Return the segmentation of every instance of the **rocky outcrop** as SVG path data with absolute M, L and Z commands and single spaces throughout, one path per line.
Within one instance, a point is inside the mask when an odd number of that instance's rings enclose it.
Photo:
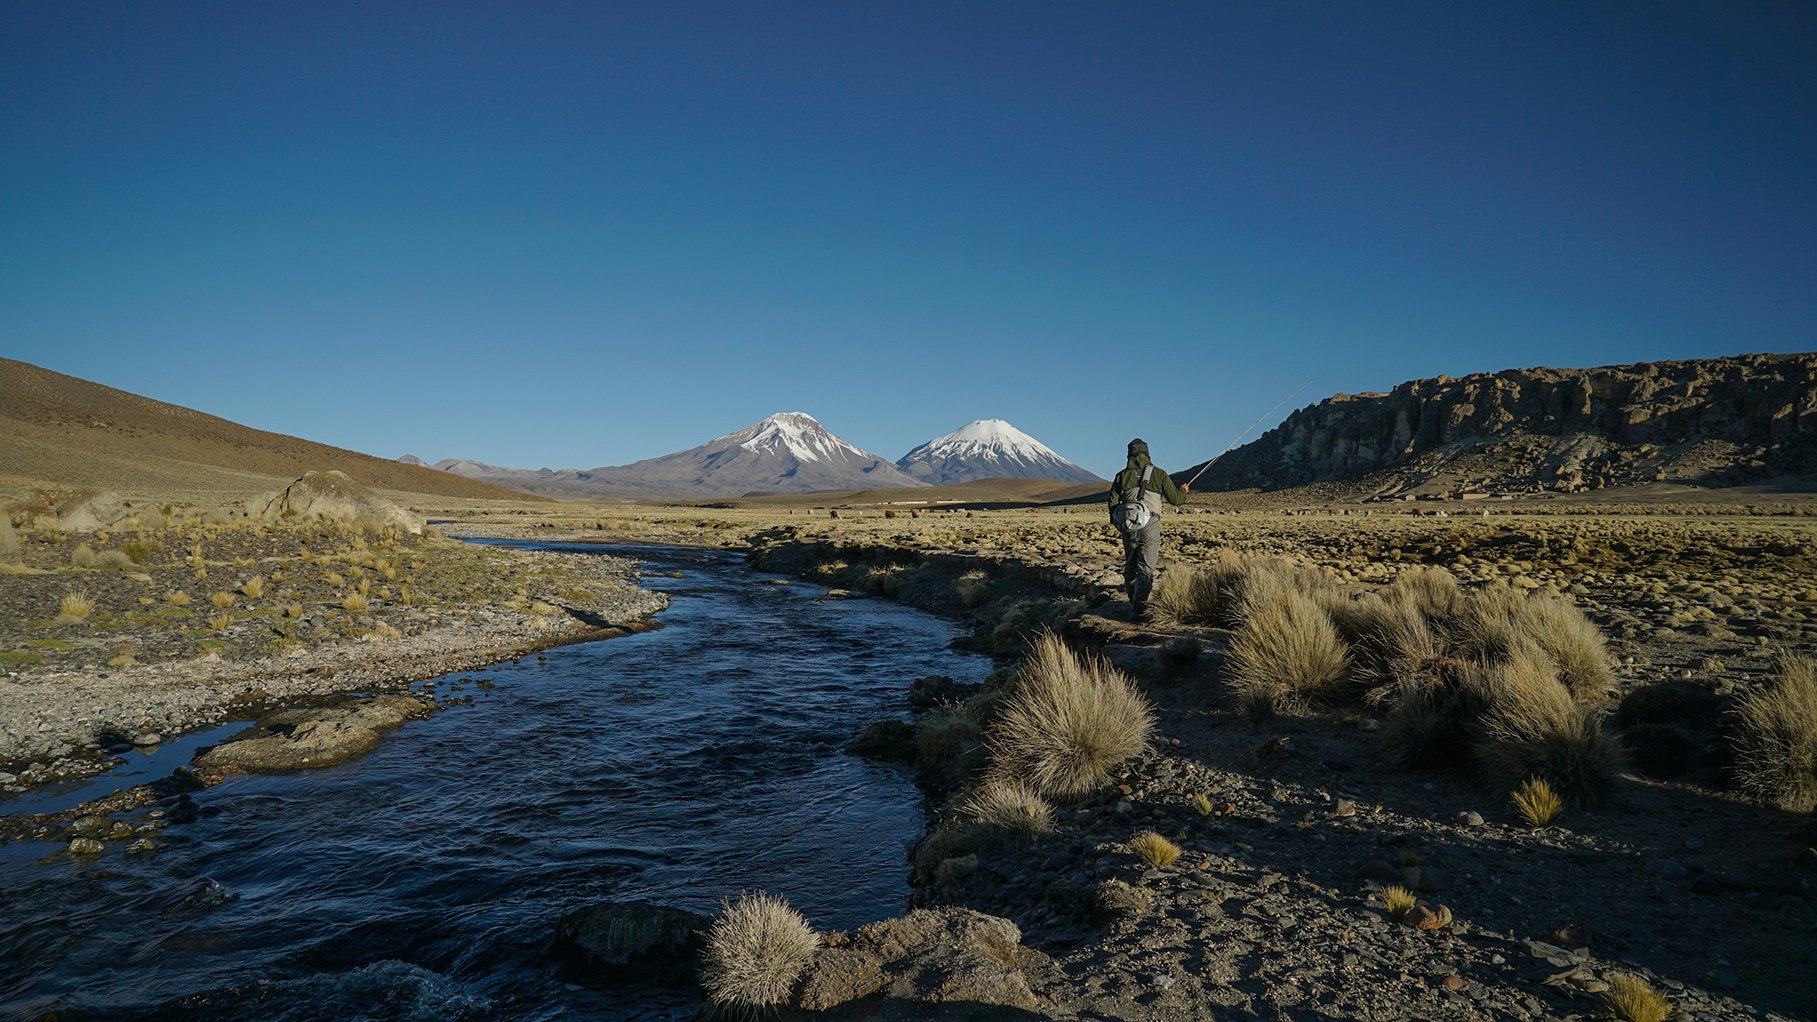
M 1366 479 L 1385 494 L 1426 484 L 1467 492 L 1575 491 L 1654 481 L 1728 485 L 1784 476 L 1817 477 L 1817 353 L 1751 355 L 1582 369 L 1535 368 L 1409 381 L 1390 392 L 1338 395 L 1297 412 L 1258 440 L 1221 458 L 1195 486 L 1200 490 L 1270 489 Z
M 366 753 L 379 744 L 383 733 L 436 708 L 431 701 L 411 696 L 380 696 L 337 707 L 284 711 L 261 718 L 256 727 L 205 752 L 195 760 L 198 768 L 222 773 L 241 772 L 282 772 L 331 766 Z
M 926 1018 L 929 1004 L 1018 1010 L 1016 1014 L 969 1014 L 965 1017 L 1021 1017 L 1020 1012 L 1039 1012 L 1044 1005 L 1032 990 L 1027 972 L 1053 968 L 1048 957 L 1021 944 L 1021 932 L 1011 921 L 960 907 L 916 910 L 904 916 L 871 923 L 854 932 L 830 934 L 797 989 L 794 1007 L 843 1019 Z
M 307 473 L 265 504 L 262 510 L 265 517 L 275 519 L 290 517 L 321 518 L 353 522 L 371 522 L 382 528 L 388 526 L 413 534 L 421 534 L 423 521 L 394 503 L 377 495 L 339 470 Z

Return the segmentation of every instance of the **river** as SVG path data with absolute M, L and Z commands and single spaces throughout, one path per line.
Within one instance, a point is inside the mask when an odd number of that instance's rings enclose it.
M 0 1018 L 162 1020 L 670 1019 L 693 1013 L 690 993 L 595 985 L 558 969 L 549 951 L 554 922 L 564 911 L 602 901 L 640 899 L 711 913 L 721 899 L 758 888 L 786 897 L 822 930 L 846 929 L 906 908 L 906 849 L 922 832 L 921 799 L 907 775 L 844 755 L 840 748 L 873 719 L 902 714 L 908 681 L 930 673 L 977 681 L 991 668 L 987 658 L 951 649 L 952 623 L 874 599 L 824 599 L 823 588 L 753 571 L 739 554 L 691 549 L 605 547 L 643 561 L 646 583 L 673 598 L 656 631 L 573 645 L 441 680 L 438 693 L 475 699 L 405 725 L 372 754 L 334 768 L 290 775 L 238 777 L 194 795 L 198 818 L 163 829 L 156 854 L 74 861 L 48 843 L 18 842 L 0 849 Z M 516 544 L 546 549 L 602 551 L 591 545 Z

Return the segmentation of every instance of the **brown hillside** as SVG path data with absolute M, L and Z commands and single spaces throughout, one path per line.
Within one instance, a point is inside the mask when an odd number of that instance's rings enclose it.
M 466 478 L 236 424 L 220 418 L 7 359 L 0 361 L 0 474 L 74 486 L 149 493 L 200 492 L 239 494 L 278 489 L 311 470 L 340 470 L 367 485 L 381 489 L 469 499 L 540 500 Z

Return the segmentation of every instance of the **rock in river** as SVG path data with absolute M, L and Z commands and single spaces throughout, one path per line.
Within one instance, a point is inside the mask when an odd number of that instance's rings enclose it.
M 574 966 L 581 980 L 591 981 L 631 979 L 653 982 L 687 983 L 693 981 L 703 932 L 712 924 L 709 918 L 680 909 L 643 902 L 609 902 L 574 910 L 562 916 L 556 927 L 556 950 Z
M 228 772 L 279 772 L 330 766 L 364 754 L 378 744 L 381 734 L 436 708 L 431 701 L 410 696 L 386 695 L 333 707 L 283 711 L 260 719 L 256 727 L 202 754 L 197 760 L 197 767 Z

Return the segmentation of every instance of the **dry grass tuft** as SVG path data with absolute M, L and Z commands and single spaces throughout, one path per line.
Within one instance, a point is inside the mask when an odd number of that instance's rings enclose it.
M 356 592 L 346 593 L 341 602 L 342 609 L 350 613 L 363 613 L 369 611 L 369 603 L 365 596 Z
M 1240 701 L 1253 712 L 1298 711 L 1333 700 L 1340 691 L 1348 669 L 1347 650 L 1329 616 L 1314 598 L 1291 588 L 1282 588 L 1265 604 L 1251 604 L 1244 625 L 1230 644 L 1227 660 L 1227 676 Z M 1256 591 L 1246 590 L 1246 603 Z M 1268 585 L 1285 585 L 1278 581 Z
M 1454 575 L 1443 567 L 1413 567 L 1400 573 L 1383 592 L 1383 598 L 1390 603 L 1406 608 L 1428 621 L 1442 624 L 1457 618 L 1461 612 L 1465 597 Z
M 1510 659 L 1484 668 L 1481 675 L 1488 706 L 1475 747 L 1477 765 L 1486 782 L 1498 790 L 1509 790 L 1528 777 L 1541 777 L 1568 801 L 1580 805 L 1598 802 L 1627 765 L 1619 738 L 1603 731 L 1600 719 L 1574 700 L 1546 655 L 1525 649 Z
M 1198 815 L 1209 817 L 1215 810 L 1213 804 L 1207 795 L 1201 791 L 1189 797 L 1188 803 Z
M 1147 748 L 1156 721 L 1149 703 L 1128 678 L 1101 657 L 1074 653 L 1054 632 L 1044 630 L 1036 635 L 1028 658 L 1017 673 L 1010 696 L 988 740 L 1000 769 L 1047 797 L 1071 798 L 1088 793 L 1109 782 L 1109 770 Z
M 1034 837 L 1052 831 L 1052 810 L 1048 803 L 1038 794 L 1020 782 L 1009 778 L 990 778 L 983 782 L 961 805 L 961 811 L 980 824 L 1023 836 Z
M 302 603 L 298 602 L 292 602 L 285 607 L 282 612 L 282 617 L 293 620 L 297 620 L 302 618 L 305 609 Z
M 983 730 L 977 718 L 966 704 L 941 708 L 924 714 L 916 725 L 915 732 L 917 755 L 923 765 L 937 767 L 954 762 L 980 748 Z
M 181 591 L 167 592 L 164 596 L 164 601 L 171 606 L 180 607 L 187 607 L 192 601 L 188 594 Z
M 1670 1002 L 1641 977 L 1628 973 L 1615 973 L 1608 978 L 1609 988 L 1604 994 L 1605 1007 L 1610 1016 L 1622 1022 L 1664 1022 L 1672 1015 Z
M 235 601 L 233 594 L 226 591 L 217 591 L 210 594 L 209 601 L 216 610 L 222 610 L 231 606 Z
M 1390 885 L 1382 890 L 1382 898 L 1386 911 L 1390 918 L 1397 920 L 1403 919 L 1417 905 L 1417 899 L 1413 892 L 1401 885 Z
M 1809 656 L 1783 656 L 1768 682 L 1750 690 L 1739 702 L 1732 740 L 1735 752 L 1735 775 L 1739 788 L 1749 797 L 1791 812 L 1809 812 L 1817 807 L 1817 660 Z
M 264 591 L 264 579 L 260 576 L 253 576 L 245 581 L 240 588 L 240 592 L 249 599 L 256 599 L 262 596 Z
M 1181 855 L 1181 847 L 1159 834 L 1152 831 L 1144 831 L 1131 838 L 1129 842 L 1131 849 L 1146 862 L 1155 867 L 1164 868 L 1173 864 Z
M 1217 614 L 1220 603 L 1220 587 L 1226 576 L 1216 571 L 1185 567 L 1175 567 L 1162 574 L 1151 593 L 1149 607 L 1159 621 L 1182 626 L 1214 626 L 1218 624 Z
M 386 640 L 401 638 L 403 633 L 387 622 L 380 621 L 376 623 L 367 634 L 373 637 Z
M 1529 779 L 1511 793 L 1511 798 L 1523 818 L 1534 828 L 1543 828 L 1550 825 L 1564 809 L 1564 801 L 1544 779 L 1535 777 Z
M 760 892 L 745 894 L 733 903 L 722 903 L 722 912 L 707 932 L 700 983 L 708 1003 L 716 1013 L 753 1014 L 785 1005 L 795 984 L 819 950 L 821 942 L 806 920 L 783 900 Z
M 212 630 L 219 632 L 224 632 L 233 624 L 234 620 L 232 615 L 223 613 L 208 618 L 207 623 Z
M 58 613 L 54 621 L 63 624 L 78 623 L 88 618 L 95 608 L 95 602 L 85 594 L 77 593 L 68 593 L 61 598 L 58 605 Z
M 546 617 L 558 614 L 560 612 L 555 607 L 543 601 L 538 600 L 531 603 L 527 611 L 533 615 Z
M 1578 702 L 1594 703 L 1606 699 L 1614 684 L 1614 675 L 1605 637 L 1597 626 L 1588 619 L 1579 608 L 1561 598 L 1550 596 L 1532 596 L 1525 601 L 1525 632 L 1557 665 L 1560 679 Z
M 97 567 L 99 562 L 98 555 L 87 543 L 76 545 L 70 556 L 70 562 L 72 566 L 84 569 L 91 569 Z
M 8 513 L 0 512 L 0 564 L 18 564 L 21 560 L 21 554 L 17 535 Z

